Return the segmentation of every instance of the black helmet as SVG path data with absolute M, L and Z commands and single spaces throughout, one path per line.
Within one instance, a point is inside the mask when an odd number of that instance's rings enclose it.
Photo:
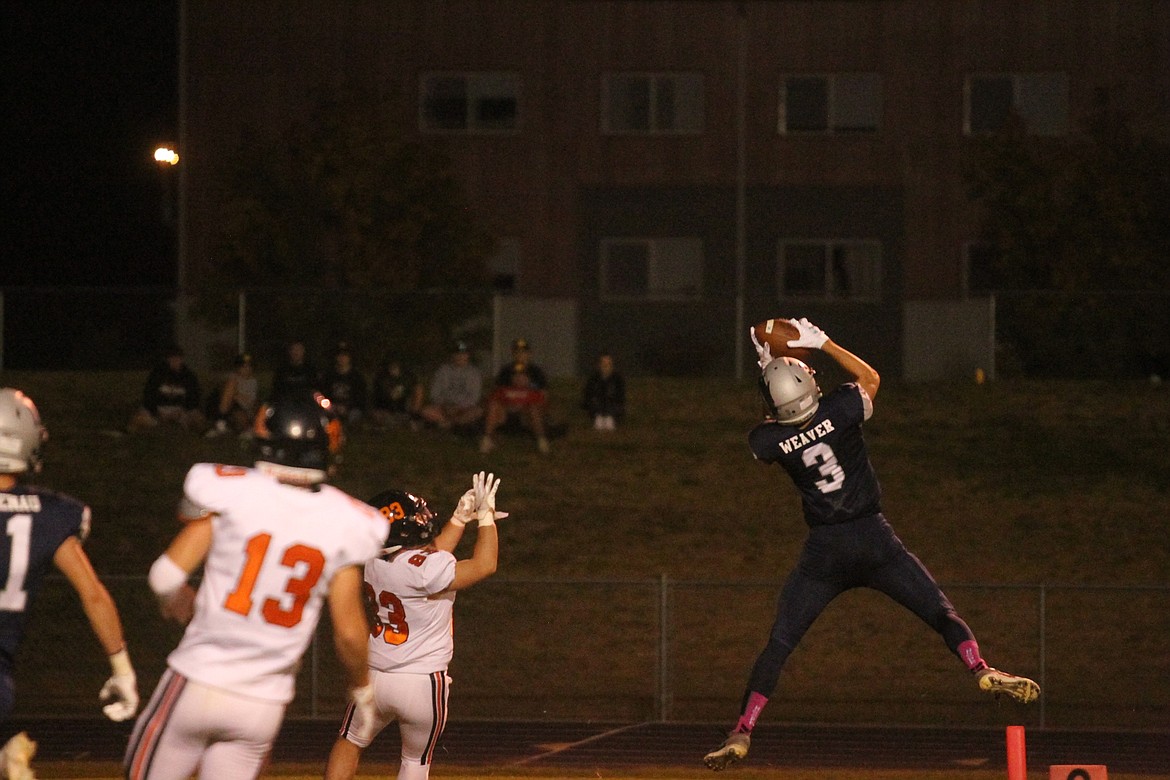
M 386 551 L 392 551 L 405 547 L 416 547 L 425 545 L 432 541 L 438 531 L 434 513 L 428 506 L 425 500 L 404 490 L 390 489 L 379 493 L 366 502 L 377 509 L 391 522 L 386 544 Z
M 289 467 L 326 472 L 340 450 L 342 439 L 341 426 L 327 398 L 316 392 L 302 392 L 279 397 L 261 408 L 257 416 L 254 430 L 257 449 L 257 460 Z

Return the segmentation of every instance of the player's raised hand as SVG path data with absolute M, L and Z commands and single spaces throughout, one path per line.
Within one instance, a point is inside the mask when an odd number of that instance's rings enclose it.
M 756 335 L 754 327 L 749 327 L 749 335 L 757 353 L 757 361 L 761 370 L 765 368 L 773 359 L 768 342 L 761 345 Z
M 450 520 L 450 522 L 459 527 L 464 527 L 476 517 L 476 495 L 474 487 L 465 492 L 460 498 L 456 508 Z
M 139 699 L 136 682 L 136 675 L 130 662 L 127 651 L 124 649 L 109 657 L 113 673 L 102 687 L 99 696 L 101 702 L 109 702 L 102 707 L 105 715 L 111 720 L 117 722 L 125 721 L 134 716 L 138 709 Z
M 473 479 L 473 489 L 476 500 L 476 517 L 480 526 L 492 525 L 496 519 L 506 517 L 508 513 L 504 512 L 497 512 L 495 506 L 495 499 L 501 480 L 490 473 L 480 471 Z
M 793 319 L 786 320 L 800 332 L 798 338 L 787 342 L 788 346 L 796 348 L 801 347 L 819 349 L 828 341 L 828 337 L 822 329 L 812 323 L 806 318 L 800 318 L 799 320 Z

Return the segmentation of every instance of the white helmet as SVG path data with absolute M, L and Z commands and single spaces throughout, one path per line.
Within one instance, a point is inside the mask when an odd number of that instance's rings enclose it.
M 47 432 L 41 423 L 39 414 L 33 401 L 21 391 L 11 388 L 1 388 L 0 393 L 0 473 L 10 474 L 41 470 L 41 448 L 47 437 Z
M 761 393 L 774 419 L 785 424 L 799 424 L 810 418 L 818 409 L 821 392 L 814 379 L 815 371 L 800 360 L 786 356 L 774 359 L 764 368 L 759 383 Z

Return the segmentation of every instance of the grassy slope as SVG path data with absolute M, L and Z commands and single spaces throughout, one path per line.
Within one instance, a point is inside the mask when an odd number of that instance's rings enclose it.
M 555 683 L 588 695 L 593 674 L 615 674 L 636 689 L 654 662 L 652 645 L 632 654 L 626 673 L 612 655 L 621 635 L 640 638 L 654 631 L 653 603 L 608 591 L 604 599 L 573 599 L 574 589 L 543 588 L 542 600 L 506 589 L 508 578 L 589 578 L 765 581 L 758 591 L 701 589 L 736 609 L 712 612 L 711 602 L 679 592 L 674 630 L 686 637 L 708 633 L 718 644 L 677 661 L 677 691 L 682 718 L 725 717 L 737 701 L 745 669 L 770 621 L 775 585 L 792 564 L 805 533 L 795 494 L 779 470 L 753 463 L 744 436 L 761 411 L 752 385 L 724 380 L 635 379 L 631 384 L 631 421 L 614 435 L 589 431 L 575 409 L 576 387 L 558 386 L 559 414 L 573 424 L 545 458 L 528 441 L 506 440 L 492 456 L 479 456 L 472 441 L 431 433 L 353 434 L 337 484 L 363 498 L 393 485 L 411 488 L 446 513 L 481 467 L 503 476 L 499 505 L 513 514 L 502 525 L 501 567 L 494 581 L 460 599 L 461 627 L 473 626 L 480 637 L 510 620 L 514 632 L 529 635 L 494 659 L 476 659 L 477 679 L 462 676 L 460 712 L 512 714 L 498 702 L 473 707 L 475 695 L 489 701 L 533 680 L 527 659 L 548 652 L 547 633 L 604 624 L 610 633 L 588 632 L 574 645 L 587 661 L 553 655 L 540 669 L 575 664 L 576 674 Z M 885 509 L 899 534 L 943 583 L 1158 585 L 1170 584 L 1170 493 L 1170 391 L 1142 384 L 1001 382 L 883 387 L 865 433 L 885 492 Z M 195 460 L 249 461 L 237 442 L 161 434 L 119 438 L 107 432 L 122 426 L 137 396 L 142 374 L 6 373 L 2 384 L 23 387 L 37 400 L 51 433 L 43 482 L 85 498 L 94 507 L 95 531 L 88 548 L 100 573 L 142 575 L 174 531 L 173 513 L 185 469 Z M 891 656 L 944 679 L 939 690 L 953 689 L 953 662 L 915 620 L 871 593 L 848 594 L 815 626 L 785 675 L 791 710 L 777 700 L 773 717 L 832 719 L 867 697 L 887 707 L 899 684 L 879 679 Z M 1133 636 L 1093 631 L 1090 619 L 1053 620 L 1050 653 L 1073 641 L 1093 647 L 1095 654 L 1049 670 L 1057 682 L 1054 704 L 1085 709 L 1095 664 L 1130 656 L 1152 664 L 1122 695 L 1149 698 L 1146 680 L 1155 687 L 1154 702 L 1166 702 L 1170 663 L 1166 611 L 1141 607 L 1135 608 Z M 1016 630 L 1015 617 L 1035 615 L 1028 599 L 959 590 L 950 593 L 996 662 L 1034 672 L 1034 644 Z M 848 647 L 874 638 L 890 647 L 858 658 Z M 1121 609 L 1108 595 L 1083 606 L 1094 613 Z M 641 700 L 629 717 L 647 717 Z M 457 647 L 456 665 L 472 666 Z M 569 714 L 592 715 L 584 704 Z
M 1170 578 L 1170 550 L 1164 529 L 1170 503 L 1170 462 L 1165 449 L 1170 430 L 1170 392 L 1140 383 L 1010 383 L 983 385 L 928 385 L 883 388 L 865 433 L 885 492 L 885 512 L 908 543 L 943 581 L 1165 584 Z M 545 459 L 527 441 L 507 440 L 491 457 L 477 454 L 472 442 L 429 433 L 352 434 L 337 484 L 361 497 L 391 485 L 408 486 L 446 512 L 479 468 L 491 469 L 504 478 L 500 504 L 515 515 L 504 531 L 501 574 L 698 578 L 777 577 L 786 571 L 804 535 L 798 503 L 781 472 L 752 462 L 744 437 L 760 410 L 752 387 L 727 381 L 644 379 L 631 383 L 631 420 L 624 429 L 609 435 L 589 431 L 576 415 L 574 387 L 560 387 L 560 415 L 574 424 Z M 92 554 L 100 571 L 143 571 L 174 528 L 168 523 L 187 466 L 199 459 L 247 462 L 249 455 L 234 442 L 161 434 L 115 438 L 102 432 L 121 427 L 137 395 L 139 374 L 4 373 L 3 384 L 24 387 L 38 402 L 51 433 L 43 482 L 89 500 L 96 512 Z M 988 554 L 991 540 L 1011 555 Z M 734 554 L 706 555 L 713 544 Z

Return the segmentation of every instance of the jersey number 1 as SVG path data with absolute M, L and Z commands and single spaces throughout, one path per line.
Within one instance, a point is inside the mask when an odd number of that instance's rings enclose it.
M 265 621 L 271 624 L 284 627 L 292 627 L 300 622 L 304 606 L 323 571 L 325 560 L 322 552 L 306 545 L 296 544 L 287 548 L 280 557 L 280 565 L 292 569 L 304 563 L 302 576 L 291 576 L 286 582 L 284 593 L 292 597 L 291 602 L 287 607 L 282 606 L 282 601 L 274 598 L 265 599 L 261 608 L 261 614 Z M 271 534 L 262 533 L 248 539 L 245 549 L 245 562 L 235 588 L 227 597 L 224 604 L 224 608 L 245 616 L 251 612 L 253 605 L 252 594 L 271 542 Z
M 0 593 L 0 611 L 10 611 L 19 612 L 25 609 L 28 593 L 24 588 L 29 563 L 31 543 L 32 516 L 28 514 L 14 514 L 6 522 L 6 534 L 11 537 L 11 546 L 8 567 L 8 576 L 3 589 Z

